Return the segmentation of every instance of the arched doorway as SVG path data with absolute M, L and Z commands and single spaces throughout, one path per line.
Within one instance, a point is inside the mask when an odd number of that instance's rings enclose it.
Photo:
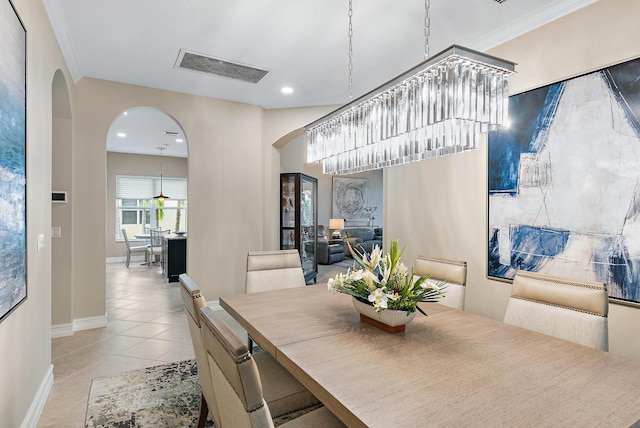
M 72 116 L 68 86 L 61 70 L 56 70 L 52 82 L 52 175 L 51 180 L 53 192 L 67 194 L 65 200 L 52 203 L 51 217 L 52 225 L 52 237 L 51 241 L 52 251 L 51 315 L 52 337 L 66 336 L 73 333 L 72 327 L 73 317 L 72 294 L 73 290 L 72 275 L 72 208 L 71 204 L 72 172 Z
M 126 229 L 130 238 L 143 233 L 146 228 L 157 226 L 173 232 L 187 232 L 187 202 L 186 185 L 188 178 L 188 150 L 187 139 L 182 128 L 178 122 L 165 112 L 156 108 L 141 106 L 122 111 L 113 121 L 108 131 L 106 144 L 107 156 L 107 193 L 106 254 L 108 262 L 122 262 L 125 252 L 125 248 L 122 229 Z M 160 202 L 152 197 L 161 191 L 170 198 Z

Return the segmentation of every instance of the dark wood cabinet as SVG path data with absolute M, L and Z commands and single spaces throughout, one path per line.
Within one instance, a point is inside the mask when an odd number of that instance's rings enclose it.
M 167 281 L 168 282 L 177 282 L 179 275 L 186 272 L 186 263 L 187 241 L 186 237 L 172 236 L 163 237 L 162 262 L 162 274 Z
M 317 219 L 317 179 L 301 173 L 281 173 L 280 178 L 281 183 L 280 204 L 280 249 L 298 249 L 306 282 L 316 281 L 317 271 L 317 256 L 316 251 L 317 235 L 316 231 Z

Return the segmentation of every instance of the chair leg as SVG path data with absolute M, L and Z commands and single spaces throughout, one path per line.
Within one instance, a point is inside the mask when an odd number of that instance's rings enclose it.
M 127 250 L 126 255 L 126 260 L 125 265 L 127 268 L 129 267 L 131 254 L 129 250 Z
M 204 428 L 206 422 L 208 418 L 208 405 L 205 399 L 204 395 L 201 394 L 200 412 L 197 424 L 197 428 Z

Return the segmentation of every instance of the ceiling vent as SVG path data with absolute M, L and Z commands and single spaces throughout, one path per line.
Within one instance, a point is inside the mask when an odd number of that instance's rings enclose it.
M 269 71 L 246 65 L 187 51 L 181 50 L 177 60 L 175 68 L 181 68 L 203 72 L 220 76 L 239 80 L 251 83 L 258 83 Z

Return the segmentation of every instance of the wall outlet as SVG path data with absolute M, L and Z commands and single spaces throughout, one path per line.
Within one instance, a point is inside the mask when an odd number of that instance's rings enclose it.
M 37 246 L 37 250 L 38 252 L 44 247 L 45 243 L 45 238 L 44 234 L 39 234 L 38 237 Z
M 53 238 L 61 238 L 61 227 L 52 227 L 51 232 L 52 239 Z

